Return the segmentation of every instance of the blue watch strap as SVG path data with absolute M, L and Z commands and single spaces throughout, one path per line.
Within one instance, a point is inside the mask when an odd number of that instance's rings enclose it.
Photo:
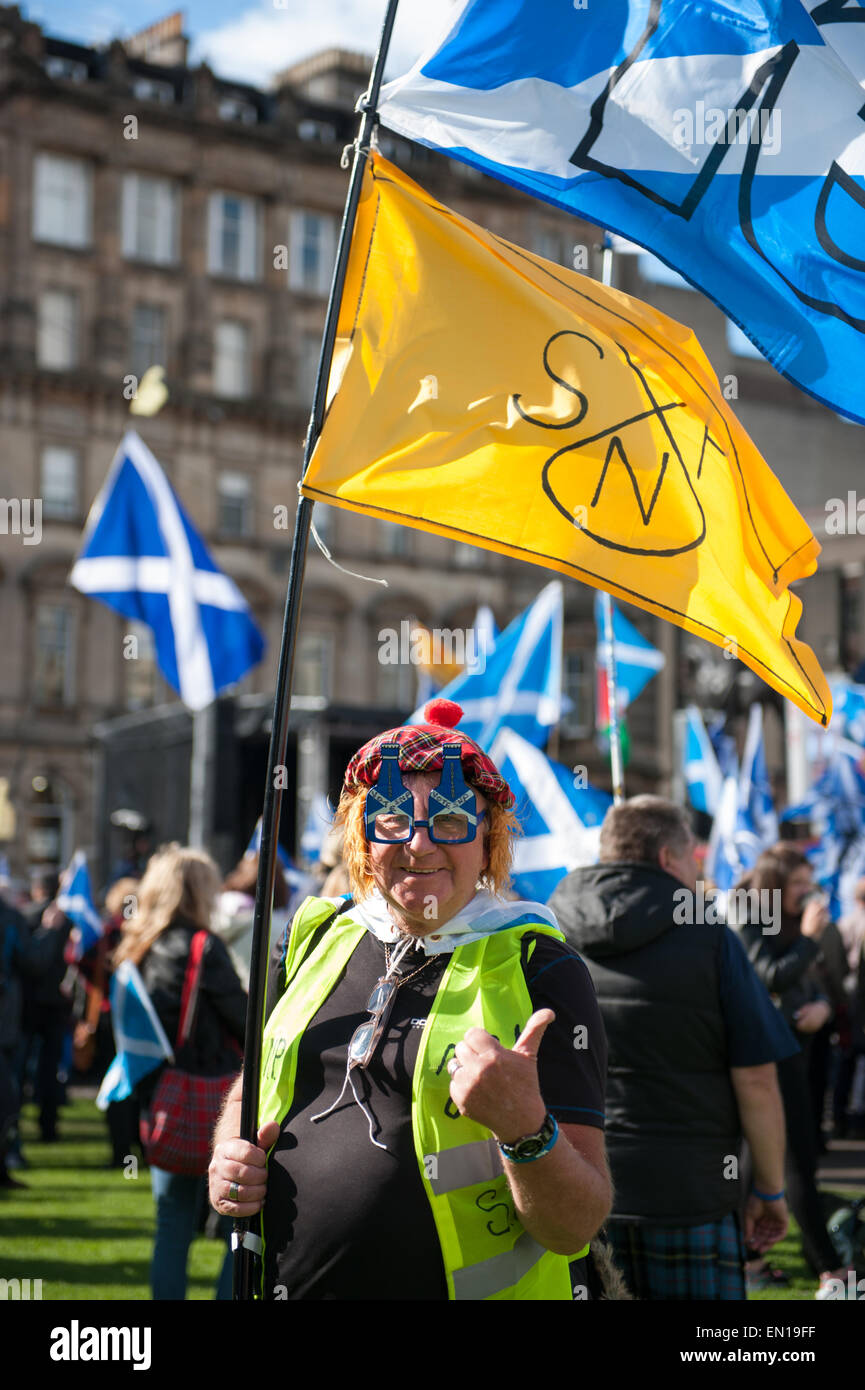
M 498 1146 L 503 1155 L 511 1163 L 528 1163 L 536 1161 L 550 1151 L 557 1141 L 559 1134 L 559 1126 L 554 1116 L 549 1114 L 544 1118 L 551 1122 L 553 1128 L 550 1137 L 538 1151 L 528 1157 L 518 1157 L 511 1151 L 517 1146 L 506 1146 L 499 1142 Z M 518 1144 L 525 1141 L 520 1140 Z

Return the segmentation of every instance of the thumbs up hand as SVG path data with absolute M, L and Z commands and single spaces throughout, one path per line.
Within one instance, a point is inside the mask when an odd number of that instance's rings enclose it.
M 544 1033 L 556 1017 L 551 1009 L 544 1009 L 534 1012 L 511 1050 L 506 1048 L 483 1029 L 473 1028 L 467 1031 L 447 1067 L 451 1074 L 450 1095 L 460 1112 L 487 1128 L 500 1142 L 511 1143 L 540 1129 L 547 1111 L 538 1083 L 537 1056 Z

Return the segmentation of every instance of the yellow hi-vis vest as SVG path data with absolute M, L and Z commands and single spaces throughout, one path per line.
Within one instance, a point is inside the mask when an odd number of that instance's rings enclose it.
M 510 1047 L 520 1034 L 533 1010 L 520 959 L 520 939 L 529 931 L 565 940 L 560 931 L 527 915 L 495 933 L 455 949 L 442 978 L 422 1034 L 413 1077 L 412 1124 L 419 1173 L 436 1223 L 450 1300 L 572 1300 L 568 1261 L 586 1254 L 589 1246 L 569 1257 L 547 1251 L 518 1222 L 497 1143 L 486 1128 L 458 1112 L 451 1099 L 447 1063 L 469 1027 L 481 1027 Z M 263 1041 L 259 1125 L 275 1120 L 282 1124 L 292 1104 L 300 1039 L 320 1006 L 332 991 L 367 929 L 347 913 L 334 921 L 310 954 L 309 948 L 316 930 L 334 911 L 331 901 L 311 898 L 303 904 L 292 924 L 285 966 L 286 989 L 266 1025 Z

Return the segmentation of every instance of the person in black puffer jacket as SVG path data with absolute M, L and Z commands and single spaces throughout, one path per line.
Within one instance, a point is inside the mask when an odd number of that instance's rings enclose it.
M 184 1054 L 183 1067 L 197 1075 L 220 1076 L 240 1069 L 248 999 L 223 943 L 208 930 L 221 879 L 216 865 L 204 852 L 171 843 L 154 853 L 138 888 L 138 905 L 115 957 L 115 968 L 125 958 L 137 965 L 156 1012 L 173 1046 L 178 1036 L 184 980 L 193 936 L 204 928 L 210 934 L 203 957 L 193 1033 Z M 185 1298 L 188 1251 L 206 1202 L 206 1178 L 183 1176 L 150 1166 L 156 1209 L 156 1231 L 151 1273 L 152 1298 L 160 1300 Z M 161 1074 L 161 1067 L 141 1081 L 136 1094 L 143 1109 L 148 1108 Z M 231 1260 L 227 1251 L 216 1294 L 222 1300 L 231 1298 Z M 232 1222 L 224 1220 L 221 1232 L 228 1241 Z
M 745 1241 L 764 1251 L 785 1235 L 787 1221 L 783 1190 L 783 1115 L 774 1064 L 797 1050 L 794 1039 L 770 1003 L 734 933 L 718 921 L 713 897 L 700 882 L 695 840 L 684 810 L 656 796 L 638 796 L 608 810 L 601 831 L 598 864 L 574 870 L 560 881 L 549 903 L 568 941 L 587 960 L 610 1046 L 606 1094 L 606 1135 L 615 1196 L 606 1234 L 629 1289 L 641 1300 L 742 1300 L 745 1296 Z M 740 1204 L 737 1157 L 742 1133 L 755 1151 L 754 1186 Z

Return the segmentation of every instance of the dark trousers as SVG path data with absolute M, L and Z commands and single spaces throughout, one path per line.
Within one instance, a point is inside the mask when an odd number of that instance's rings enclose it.
M 69 1027 L 69 1015 L 67 1010 L 34 1007 L 29 1014 L 23 1031 L 20 1067 L 22 1077 L 31 1051 L 38 1039 L 39 1053 L 36 1075 L 36 1096 L 40 1109 L 39 1119 L 42 1140 L 51 1142 L 57 1137 L 57 1117 L 62 1091 L 58 1075 L 65 1040 Z
M 779 1085 L 784 1105 L 786 1129 L 786 1188 L 788 1205 L 801 1229 L 803 1255 L 815 1274 L 840 1268 L 843 1262 L 829 1235 L 816 1184 L 818 1157 L 811 1089 L 809 1083 L 809 1058 L 806 1050 L 777 1064 Z M 750 1154 L 745 1167 L 746 1192 L 750 1189 L 752 1178 Z M 756 1258 L 756 1253 L 748 1250 L 748 1258 Z

